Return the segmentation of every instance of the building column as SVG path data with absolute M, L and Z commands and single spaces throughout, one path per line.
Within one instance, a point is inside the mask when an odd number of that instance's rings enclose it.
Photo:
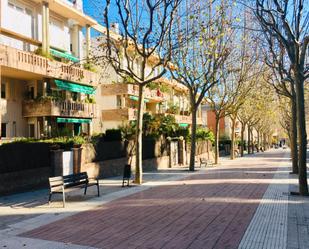
M 72 36 L 72 51 L 74 56 L 79 57 L 80 57 L 79 44 L 79 26 L 76 24 L 74 24 L 72 28 L 73 35 Z
M 49 6 L 47 2 L 43 2 L 42 7 L 42 52 L 44 55 L 48 55 L 49 53 L 50 44 L 49 23 Z
M 88 60 L 90 56 L 91 46 L 91 29 L 90 25 L 87 24 L 86 27 L 86 59 Z

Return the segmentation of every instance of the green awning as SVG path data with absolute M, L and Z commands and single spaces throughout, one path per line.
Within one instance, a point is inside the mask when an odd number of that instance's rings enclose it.
M 136 96 L 129 96 L 129 98 L 132 100 L 137 101 L 140 99 Z M 148 99 L 144 98 L 144 102 L 148 103 L 150 101 Z
M 78 84 L 71 82 L 59 80 L 55 79 L 55 82 L 58 88 L 64 90 L 70 91 L 73 92 L 78 92 L 88 94 L 93 94 L 95 93 L 95 89 L 91 86 L 87 86 Z
M 57 123 L 91 123 L 91 119 L 87 119 L 71 118 L 57 118 Z
M 179 126 L 180 127 L 188 127 L 188 124 L 184 123 L 180 123 Z
M 52 49 L 51 47 L 50 51 L 51 55 L 52 55 L 59 58 L 64 58 L 76 63 L 80 62 L 78 61 L 80 60 L 76 57 L 75 57 L 72 55 L 66 52 L 62 52 L 55 49 Z

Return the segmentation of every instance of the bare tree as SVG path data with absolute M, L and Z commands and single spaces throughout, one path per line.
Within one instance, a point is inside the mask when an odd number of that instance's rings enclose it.
M 255 13 L 258 21 L 264 33 L 268 40 L 275 40 L 279 47 L 285 48 L 289 60 L 289 64 L 293 81 L 295 85 L 297 113 L 297 124 L 299 147 L 299 160 L 298 164 L 299 176 L 299 193 L 302 195 L 308 195 L 307 171 L 306 162 L 306 150 L 307 139 L 305 119 L 304 96 L 304 81 L 309 78 L 309 67 L 306 63 L 306 59 L 309 40 L 308 30 L 309 28 L 309 14 L 304 11 L 304 1 L 302 0 L 293 1 L 263 0 L 256 0 Z M 268 44 L 271 50 L 276 51 L 276 49 L 272 47 L 272 44 Z
M 179 11 L 175 35 L 177 43 L 177 47 L 173 52 L 172 61 L 177 70 L 170 68 L 171 75 L 175 80 L 188 88 L 191 107 L 192 118 L 191 135 L 190 171 L 194 171 L 195 164 L 196 136 L 197 121 L 196 117 L 198 108 L 205 97 L 210 88 L 219 82 L 217 76 L 219 71 L 229 54 L 229 45 L 231 37 L 231 32 L 228 28 L 229 18 L 227 15 L 228 9 L 223 0 L 214 7 L 212 1 L 207 2 L 199 0 L 197 1 L 185 1 L 183 8 L 183 12 Z
M 282 96 L 290 99 L 291 117 L 290 121 L 291 123 L 288 127 L 290 128 L 289 135 L 291 152 L 292 164 L 292 173 L 298 174 L 298 157 L 297 134 L 297 107 L 295 87 L 291 73 L 289 69 L 289 65 L 285 62 L 286 56 L 284 56 L 285 52 L 284 48 L 279 48 L 281 52 L 276 54 L 272 49 L 270 55 L 266 56 L 265 59 L 266 64 L 272 69 L 272 73 L 269 73 L 265 78 L 268 83 L 273 86 L 279 96 Z M 267 41 L 270 43 L 273 41 Z
M 125 81 L 127 83 L 139 86 L 139 93 L 136 132 L 136 166 L 135 183 L 142 184 L 142 128 L 144 104 L 144 90 L 147 84 L 154 82 L 165 74 L 167 66 L 171 58 L 171 54 L 173 46 L 171 35 L 175 12 L 180 4 L 181 0 L 156 0 L 152 1 L 148 0 L 106 0 L 106 5 L 104 11 L 104 20 L 106 27 L 106 39 L 102 46 L 105 50 L 104 58 Z M 117 20 L 119 27 L 119 35 L 113 33 L 113 20 Z M 110 9 L 114 7 L 114 12 Z

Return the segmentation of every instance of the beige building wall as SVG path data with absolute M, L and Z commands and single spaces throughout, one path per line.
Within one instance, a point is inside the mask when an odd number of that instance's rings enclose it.
M 25 95 L 27 83 L 29 82 L 25 81 L 9 78 L 2 78 L 2 87 L 5 86 L 5 99 L 1 99 L 2 103 L 1 122 L 5 124 L 6 128 L 6 138 L 19 137 L 24 137 L 28 136 L 28 132 L 27 128 L 28 128 L 26 119 L 22 117 L 22 101 Z

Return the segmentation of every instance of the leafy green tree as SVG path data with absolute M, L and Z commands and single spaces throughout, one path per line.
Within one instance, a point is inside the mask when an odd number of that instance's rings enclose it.
M 173 67 L 169 67 L 173 79 L 182 84 L 188 88 L 192 116 L 191 135 L 191 141 L 190 162 L 189 167 L 190 171 L 194 171 L 195 167 L 196 140 L 197 118 L 197 112 L 198 108 L 211 88 L 218 83 L 218 76 L 220 69 L 226 60 L 230 53 L 229 45 L 231 40 L 232 32 L 230 25 L 232 17 L 230 14 L 232 11 L 228 0 L 212 1 L 201 1 L 203 0 L 191 1 L 184 1 L 179 11 L 175 29 L 176 49 L 173 50 L 172 57 Z

